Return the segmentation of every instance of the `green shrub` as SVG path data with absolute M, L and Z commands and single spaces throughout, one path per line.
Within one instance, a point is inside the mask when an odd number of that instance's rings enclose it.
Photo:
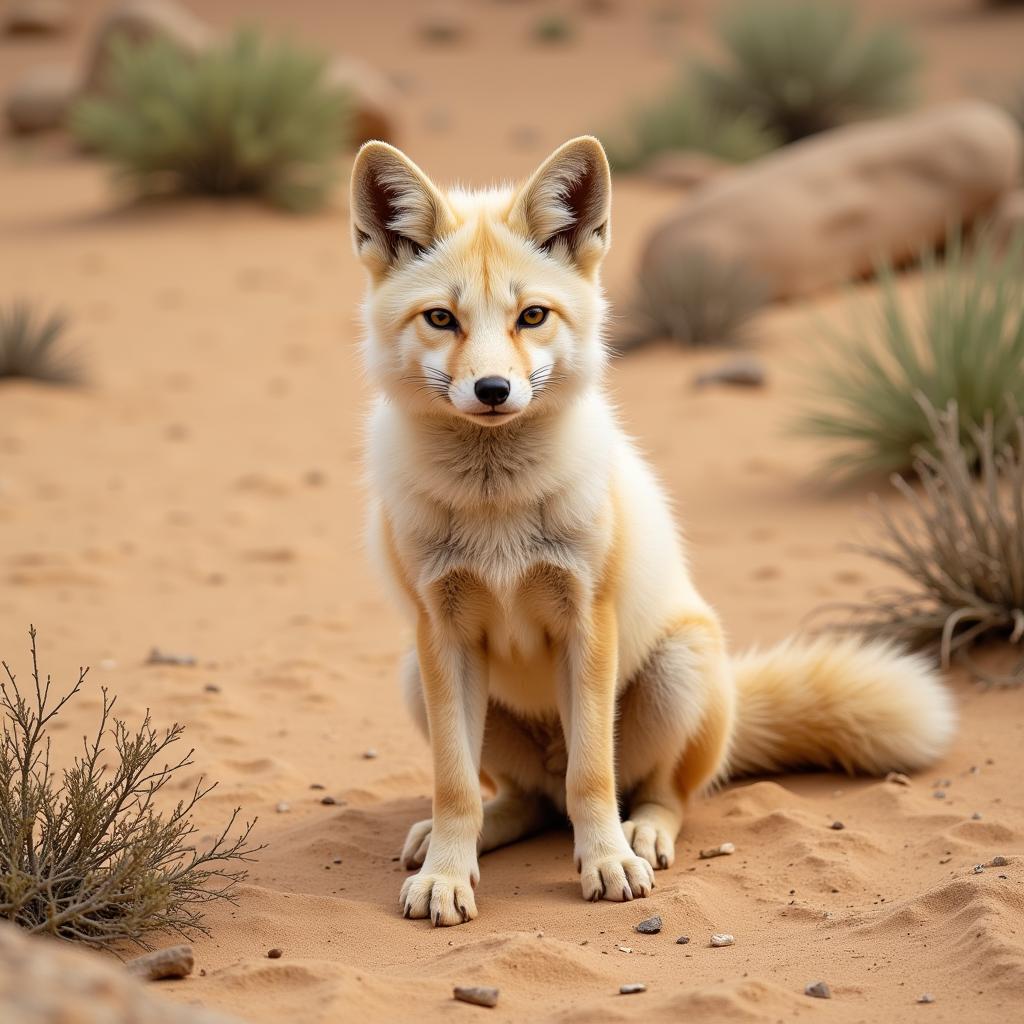
M 728 54 L 725 67 L 702 62 L 697 68 L 700 81 L 710 97 L 727 110 L 756 115 L 787 143 L 862 117 L 897 109 L 910 99 L 912 77 L 918 65 L 917 53 L 902 29 L 886 24 L 858 31 L 852 7 L 829 0 L 790 0 L 778 3 L 747 0 L 727 11 L 720 25 L 720 36 Z
M 954 402 L 962 421 L 961 435 L 969 461 L 976 463 L 969 426 L 992 416 L 995 444 L 1000 445 L 1013 434 L 1013 419 L 1007 399 L 1024 409 L 1024 235 L 1019 235 L 1001 252 L 988 233 L 982 232 L 973 249 L 966 248 L 957 234 L 948 241 L 943 262 L 933 253 L 923 257 L 923 299 L 913 304 L 901 295 L 891 266 L 878 270 L 881 292 L 876 321 L 868 326 L 860 318 L 849 333 L 826 335 L 833 351 L 812 373 L 812 387 L 821 400 L 798 420 L 798 430 L 838 442 L 843 448 L 832 461 L 833 468 L 850 472 L 906 470 L 913 464 L 919 448 L 932 449 L 934 432 L 920 400 L 939 410 Z
M 533 36 L 537 41 L 550 44 L 567 42 L 573 35 L 573 27 L 568 18 L 556 12 L 552 12 L 541 17 L 533 26 Z
M 323 61 L 290 44 L 268 41 L 252 30 L 242 30 L 223 46 L 197 57 L 188 56 L 163 40 L 136 46 L 125 40 L 116 40 L 107 96 L 82 100 L 73 111 L 72 126 L 82 143 L 113 162 L 122 176 L 142 195 L 176 192 L 222 196 L 241 194 L 257 195 L 292 211 L 320 206 L 333 178 L 333 161 L 348 132 L 349 104 L 345 94 L 325 84 Z
M 880 505 L 880 541 L 859 547 L 864 554 L 898 570 L 906 582 L 877 595 L 872 602 L 852 606 L 852 626 L 867 634 L 937 651 L 945 668 L 958 653 L 981 679 L 997 680 L 972 663 L 968 651 L 984 639 L 998 639 L 1024 645 L 1024 415 L 1012 416 L 1010 440 L 1002 446 L 997 442 L 993 416 L 987 416 L 983 426 L 969 429 L 970 447 L 961 443 L 962 418 L 954 403 L 940 415 L 925 402 L 921 406 L 930 426 L 933 454 L 924 452 L 914 466 L 922 494 L 899 475 L 893 481 L 907 502 L 902 516 L 893 515 Z M 1008 675 L 999 681 L 1024 682 L 1024 657 Z M 972 475 L 975 462 L 980 462 L 980 480 Z
M 633 310 L 618 329 L 617 347 L 621 349 L 633 348 L 655 339 L 668 339 L 686 347 L 734 344 L 741 340 L 749 321 L 768 300 L 768 288 L 758 275 L 741 263 L 724 261 L 708 253 L 694 250 L 673 261 L 659 264 L 641 277 Z
M 23 690 L 5 661 L 6 682 L 0 682 L 0 713 L 3 717 L 0 741 L 0 916 L 29 931 L 105 947 L 127 940 L 145 946 L 147 936 L 162 931 L 205 932 L 201 909 L 214 899 L 234 900 L 234 888 L 246 875 L 239 866 L 259 850 L 248 845 L 251 823 L 231 840 L 237 809 L 217 838 L 203 851 L 196 849 L 192 810 L 213 787 L 198 783 L 191 795 L 163 814 L 156 807 L 159 792 L 191 763 L 192 750 L 176 761 L 164 762 L 165 751 L 180 739 L 182 727 L 176 724 L 161 732 L 152 726 L 148 712 L 136 732 L 112 715 L 115 701 L 104 691 L 98 725 L 71 764 L 59 774 L 51 768 L 49 726 L 80 689 L 88 670 L 81 670 L 74 686 L 60 698 L 51 698 L 51 679 L 39 676 L 35 629 L 31 628 L 32 683 Z
M 53 383 L 68 384 L 77 382 L 81 376 L 79 364 L 62 350 L 59 345 L 67 327 L 67 318 L 61 313 L 44 314 L 35 312 L 27 302 L 14 302 L 6 309 L 0 308 L 0 380 L 7 378 L 33 379 Z
M 700 151 L 730 162 L 741 162 L 755 158 L 777 147 L 780 141 L 753 114 L 728 112 L 709 100 L 703 90 L 687 76 L 679 78 L 663 97 L 644 107 L 638 107 L 627 117 L 624 128 L 609 133 L 607 152 L 612 168 L 623 172 L 636 169 L 661 152 L 676 150 Z

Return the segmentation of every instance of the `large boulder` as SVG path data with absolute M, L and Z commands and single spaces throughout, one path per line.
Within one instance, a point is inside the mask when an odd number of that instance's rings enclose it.
M 57 65 L 41 65 L 29 69 L 15 81 L 5 101 L 5 115 L 10 131 L 21 134 L 29 134 L 53 129 L 62 125 L 78 90 L 77 74 L 72 67 Z
M 237 1020 L 196 1007 L 169 1002 L 131 977 L 117 961 L 51 939 L 30 937 L 6 922 L 0 922 L 0 1021 L 11 1024 L 240 1024 Z
M 1021 167 L 1022 139 L 1014 120 L 999 108 L 977 101 L 963 101 L 902 117 L 857 124 L 830 131 L 782 149 L 698 188 L 678 211 L 651 234 L 641 258 L 641 276 L 658 276 L 667 267 L 697 255 L 727 265 L 742 265 L 761 277 L 776 299 L 803 296 L 869 273 L 880 258 L 900 262 L 942 239 L 949 227 L 987 212 L 1015 183 Z

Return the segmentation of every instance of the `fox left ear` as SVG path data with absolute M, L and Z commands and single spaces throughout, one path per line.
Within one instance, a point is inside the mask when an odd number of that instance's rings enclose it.
M 534 173 L 522 188 L 515 200 L 509 218 L 510 226 L 526 235 L 546 250 L 569 259 L 587 274 L 596 270 L 609 245 L 611 178 L 607 157 L 599 141 L 590 135 L 569 140 L 556 150 Z

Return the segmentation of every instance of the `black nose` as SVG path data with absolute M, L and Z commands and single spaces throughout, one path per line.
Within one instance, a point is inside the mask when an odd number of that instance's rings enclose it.
M 491 376 L 477 379 L 474 386 L 475 395 L 481 403 L 494 407 L 501 405 L 508 399 L 511 390 L 509 380 L 496 376 Z

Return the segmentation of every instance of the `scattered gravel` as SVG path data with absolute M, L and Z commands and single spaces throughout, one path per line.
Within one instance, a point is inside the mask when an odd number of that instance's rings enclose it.
M 635 927 L 635 931 L 644 934 L 657 934 L 662 930 L 663 922 L 661 916 L 653 916 L 638 923 Z
M 636 994 L 646 992 L 647 986 L 642 983 L 632 983 L 620 986 L 619 993 L 623 995 Z
M 735 941 L 734 936 L 728 933 L 715 933 L 711 935 L 710 944 L 713 947 L 722 947 L 734 945 Z
M 806 986 L 804 991 L 806 995 L 816 998 L 823 999 L 830 999 L 832 995 L 829 985 L 823 981 L 817 981 Z
M 457 1000 L 484 1007 L 493 1007 L 497 1005 L 500 991 L 496 988 L 477 986 L 456 986 L 453 990 L 453 997 Z
M 700 859 L 709 859 L 721 856 L 732 855 L 735 851 L 734 843 L 726 842 L 711 848 L 701 850 L 699 854 Z

